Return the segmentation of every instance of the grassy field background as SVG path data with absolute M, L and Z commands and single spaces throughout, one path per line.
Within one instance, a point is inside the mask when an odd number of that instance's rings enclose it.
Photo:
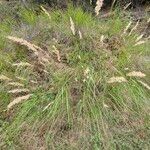
M 74 8 L 70 6 L 67 10 L 50 10 L 45 7 L 30 6 L 29 8 L 25 8 L 18 4 L 1 3 L 0 6 L 0 149 L 9 150 L 94 150 L 130 150 L 146 150 L 150 149 L 150 68 L 150 37 L 149 33 L 150 25 L 149 12 L 145 10 L 140 19 L 134 18 L 132 11 L 125 11 L 118 8 L 113 11 L 110 16 L 106 17 L 101 13 L 97 17 L 89 13 L 85 12 L 80 8 Z

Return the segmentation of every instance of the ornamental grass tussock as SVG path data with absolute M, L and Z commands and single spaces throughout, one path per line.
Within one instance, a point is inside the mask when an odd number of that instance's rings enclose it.
M 149 57 L 149 36 L 145 31 L 147 27 L 147 16 L 142 20 L 136 22 L 133 19 L 132 12 L 128 12 L 127 5 L 126 10 L 114 9 L 110 11 L 114 15 L 106 16 L 101 7 L 105 6 L 105 1 L 99 0 L 95 9 L 95 15 L 79 8 L 72 7 L 61 10 L 49 9 L 44 4 L 36 9 L 33 8 L 29 9 L 18 6 L 14 8 L 13 13 L 8 13 L 9 9 L 0 8 L 0 18 L 7 18 L 1 19 L 0 26 L 1 33 L 0 44 L 0 69 L 1 73 L 0 78 L 0 111 L 1 115 L 0 120 L 0 149 L 57 149 L 84 149 L 88 150 L 95 149 L 146 149 L 149 145 L 149 132 L 147 127 L 149 126 L 149 92 L 150 88 L 149 83 L 149 65 L 147 60 Z M 97 16 L 100 12 L 102 16 Z M 103 18 L 103 12 L 106 17 Z

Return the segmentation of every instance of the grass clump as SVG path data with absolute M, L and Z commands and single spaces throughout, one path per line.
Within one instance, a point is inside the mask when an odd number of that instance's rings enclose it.
M 1 100 L 0 105 L 0 112 L 2 112 L 0 118 L 0 148 L 5 149 L 93 149 L 149 149 L 149 137 L 150 133 L 149 128 L 150 123 L 149 120 L 149 73 L 147 69 L 147 65 L 144 60 L 142 65 L 137 62 L 150 56 L 147 50 L 149 46 L 149 40 L 146 36 L 139 39 L 138 27 L 135 28 L 136 22 L 133 22 L 133 26 L 126 28 L 130 20 L 123 17 L 116 12 L 113 17 L 107 20 L 99 19 L 79 9 L 70 8 L 65 11 L 49 11 L 42 9 L 37 14 L 34 10 L 30 10 L 23 8 L 18 8 L 18 22 L 12 22 L 8 27 L 3 20 L 0 24 L 3 33 L 1 43 L 4 38 L 6 44 L 1 47 L 0 60 L 1 68 L 1 74 L 0 93 Z M 12 80 L 4 80 L 4 75 L 9 78 Z M 139 26 L 143 26 L 142 21 Z M 9 27 L 9 31 L 4 29 Z M 145 41 L 143 42 L 137 45 L 141 41 Z M 8 21 L 11 18 L 7 17 Z

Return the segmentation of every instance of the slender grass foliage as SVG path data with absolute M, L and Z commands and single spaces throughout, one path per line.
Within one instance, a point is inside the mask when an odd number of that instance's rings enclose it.
M 1 35 L 0 44 L 0 71 L 1 69 L 0 81 L 0 149 L 59 149 L 78 149 L 97 150 L 102 149 L 106 150 L 125 149 L 149 149 L 150 145 L 149 139 L 150 133 L 149 127 L 150 123 L 149 109 L 150 103 L 149 62 L 150 54 L 148 50 L 150 45 L 149 39 L 144 31 L 147 30 L 142 26 L 149 26 L 147 20 L 142 22 L 136 22 L 132 21 L 121 12 L 116 10 L 111 17 L 105 20 L 98 16 L 95 17 L 79 8 L 75 8 L 71 7 L 64 11 L 56 10 L 49 11 L 43 6 L 35 10 L 23 8 L 18 6 L 17 12 L 11 13 L 7 12 L 5 21 L 2 12 L 0 26 Z M 101 4 L 99 4 L 96 13 L 100 10 Z M 4 6 L 11 10 L 10 6 Z M 17 13 L 17 18 L 13 20 Z

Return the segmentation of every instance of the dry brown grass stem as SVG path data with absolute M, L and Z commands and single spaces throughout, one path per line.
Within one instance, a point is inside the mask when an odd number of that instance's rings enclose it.
M 127 8 L 128 10 L 128 7 L 133 3 L 131 2 L 129 3 L 124 7 L 124 12 Z
M 21 81 L 26 81 L 28 80 L 24 78 L 19 76 L 16 76 L 17 79 Z
M 117 77 L 112 77 L 106 82 L 109 83 L 116 83 L 119 82 L 117 83 L 127 82 L 127 80 L 123 77 L 117 76 L 119 77 L 115 76 Z
M 53 45 L 54 51 L 55 55 L 56 54 L 58 62 L 61 62 L 61 58 L 59 50 L 57 49 L 55 45 Z
M 144 34 L 141 34 L 140 37 L 139 35 L 135 41 L 137 42 L 143 38 Z
M 32 67 L 34 65 L 29 64 L 31 63 L 25 62 L 20 62 L 18 63 L 13 63 L 12 66 L 21 67 Z
M 36 46 L 37 45 L 32 44 L 29 42 L 21 38 L 19 38 L 12 36 L 7 36 L 7 40 L 8 39 L 20 45 L 26 46 L 29 50 L 32 50 L 37 56 L 38 54 L 37 50 L 43 50 L 41 48 Z
M 134 32 L 137 28 L 139 24 L 139 19 L 133 28 L 132 28 L 129 34 L 129 37 L 133 32 L 133 30 Z
M 78 31 L 79 35 L 79 39 L 83 39 L 82 33 L 79 29 L 79 33 Z
M 10 81 L 13 80 L 4 75 L 0 75 L 0 80 L 3 81 Z
M 133 77 L 138 77 L 142 78 L 146 76 L 145 74 L 139 71 L 131 71 L 133 72 L 128 72 L 130 73 L 126 74 L 126 76 Z
M 44 51 L 43 49 L 38 46 L 31 43 L 21 38 L 19 38 L 12 36 L 7 36 L 6 38 L 20 45 L 22 45 L 26 47 L 30 50 L 36 55 L 39 62 L 40 63 L 42 64 L 42 62 L 47 63 L 49 63 L 50 56 L 49 56 L 48 52 Z
M 95 10 L 96 17 L 97 16 L 99 15 L 99 11 L 100 11 L 103 5 L 104 0 L 97 0 Z
M 24 85 L 18 82 L 10 82 L 6 85 L 10 86 L 21 87 L 25 86 Z
M 27 89 L 14 89 L 7 92 L 10 93 L 15 94 L 20 93 L 28 93 L 30 91 Z
M 43 111 L 44 111 L 50 107 L 53 103 L 54 102 L 50 102 L 47 106 L 44 107 Z
M 45 14 L 49 17 L 50 20 L 51 18 L 51 17 L 48 11 L 42 6 L 41 7 L 41 8 Z
M 10 103 L 9 104 L 7 107 L 8 111 L 10 109 L 15 105 L 22 102 L 23 101 L 28 100 L 32 95 L 33 94 L 29 94 L 27 95 L 18 97 L 15 99 Z
M 147 42 L 143 40 L 141 41 L 136 42 L 134 46 L 142 45 L 143 44 Z
M 70 16 L 70 28 L 72 32 L 73 35 L 77 34 L 76 33 L 75 29 L 75 25 L 72 18 Z
M 103 36 L 102 34 L 100 38 L 101 43 L 103 43 L 105 38 L 104 34 Z
M 143 85 L 146 89 L 150 90 L 150 86 L 146 83 L 140 80 L 137 80 L 139 83 Z
M 126 34 L 132 23 L 132 21 L 130 21 L 124 30 L 123 34 Z

